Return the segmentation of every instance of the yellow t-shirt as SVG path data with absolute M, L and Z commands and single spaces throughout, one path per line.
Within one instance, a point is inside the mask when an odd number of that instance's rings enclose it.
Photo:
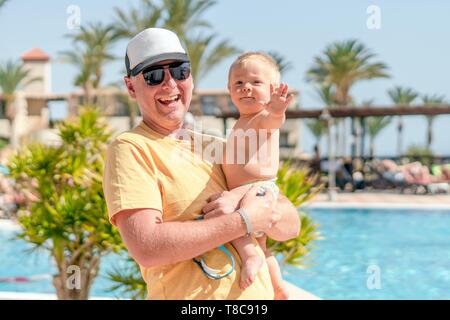
M 212 194 L 226 190 L 226 182 L 219 163 L 205 159 L 197 150 L 211 151 L 212 142 L 219 142 L 220 150 L 224 141 L 214 137 L 190 132 L 194 142 L 187 140 L 180 140 L 160 135 L 141 122 L 133 131 L 120 134 L 108 148 L 103 183 L 104 191 L 111 223 L 115 224 L 114 215 L 122 210 L 138 208 L 150 208 L 162 211 L 163 222 L 193 220 L 201 215 L 201 210 Z M 208 278 L 192 259 L 173 264 L 148 268 L 140 266 L 141 272 L 148 289 L 148 299 L 273 299 L 273 290 L 267 265 L 265 261 L 254 283 L 244 291 L 239 288 L 240 266 L 240 257 L 230 243 L 224 245 L 235 258 L 235 270 L 227 277 L 217 280 Z M 202 255 L 209 267 L 225 272 L 231 268 L 229 258 L 220 250 L 216 248 Z M 265 260 L 261 249 L 253 238 L 259 255 Z M 202 147 L 198 148 L 200 142 Z

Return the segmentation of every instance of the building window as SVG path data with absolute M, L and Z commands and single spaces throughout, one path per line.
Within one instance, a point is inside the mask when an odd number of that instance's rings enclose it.
M 1 101 L 0 99 L 0 119 L 5 119 L 6 117 L 6 101 L 2 99 Z
M 287 132 L 280 132 L 280 137 L 279 146 L 285 148 L 290 148 L 293 146 L 291 145 L 290 145 L 288 141 L 289 133 Z
M 231 99 L 232 98 L 228 96 L 228 106 L 229 112 L 238 112 L 237 108 L 236 107 L 233 103 Z

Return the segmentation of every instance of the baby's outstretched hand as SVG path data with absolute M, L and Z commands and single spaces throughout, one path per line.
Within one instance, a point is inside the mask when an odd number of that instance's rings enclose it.
M 270 84 L 271 94 L 271 99 L 268 104 L 267 109 L 271 114 L 278 115 L 283 115 L 286 110 L 294 95 L 288 93 L 288 85 L 282 82 L 278 87 L 274 87 L 274 85 Z

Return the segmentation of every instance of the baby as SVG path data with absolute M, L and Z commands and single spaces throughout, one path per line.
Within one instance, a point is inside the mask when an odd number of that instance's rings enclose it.
M 275 183 L 279 162 L 279 129 L 285 121 L 285 112 L 293 96 L 288 94 L 288 86 L 280 83 L 280 72 L 277 64 L 268 54 L 257 52 L 247 52 L 238 57 L 231 66 L 229 72 L 228 87 L 232 101 L 239 111 L 240 115 L 227 140 L 224 162 L 222 166 L 229 190 L 236 188 L 249 188 L 255 183 L 264 190 L 270 189 L 274 197 L 278 198 L 278 189 Z M 263 262 L 261 258 L 257 253 L 250 237 L 242 237 L 232 242 L 241 257 L 242 263 L 240 286 L 244 289 L 252 284 Z M 287 290 L 284 285 L 276 258 L 266 249 L 266 235 L 261 236 L 256 235 L 259 243 L 265 254 L 275 294 L 275 299 L 287 299 Z

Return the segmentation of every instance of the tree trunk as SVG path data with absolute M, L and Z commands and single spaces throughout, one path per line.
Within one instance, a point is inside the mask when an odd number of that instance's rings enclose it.
M 360 118 L 361 134 L 360 144 L 360 148 L 361 156 L 363 157 L 366 155 L 365 150 L 366 129 L 366 122 L 364 117 L 362 118 Z
M 14 148 L 18 145 L 18 141 L 16 131 L 15 116 L 16 112 L 14 102 L 14 95 L 6 95 L 5 97 L 6 103 L 6 107 L 5 114 L 7 121 L 8 119 L 9 127 L 9 141 L 10 145 Z
M 16 123 L 14 118 L 10 118 L 12 119 L 8 119 L 9 124 L 10 128 L 10 144 L 13 149 L 14 149 L 19 145 L 17 132 L 16 127 Z
M 78 264 L 74 265 L 71 265 L 67 262 L 63 262 L 65 263 L 57 268 L 61 272 L 57 275 L 53 276 L 53 284 L 56 290 L 57 298 L 60 300 L 88 300 L 91 287 L 99 271 L 100 257 L 96 256 L 92 256 L 88 251 L 88 253 L 80 256 L 80 259 L 77 259 Z M 73 270 L 65 267 L 66 265 L 74 267 Z
M 402 142 L 403 121 L 402 116 L 399 117 L 398 128 L 398 133 L 397 150 L 397 154 L 399 157 L 402 156 L 402 152 L 403 152 L 402 148 L 403 148 Z
M 370 158 L 374 159 L 373 158 L 375 153 L 373 152 L 375 151 L 374 138 L 373 136 L 370 136 Z
M 347 127 L 346 118 L 343 118 L 342 121 L 342 137 L 341 144 L 342 142 L 341 149 L 341 155 L 344 157 L 348 156 L 347 155 L 347 137 L 346 133 L 347 131 Z
M 340 138 L 340 120 L 337 120 L 335 123 L 335 145 L 336 151 L 335 156 L 339 156 L 339 148 L 341 139 Z M 331 131 L 331 127 L 329 130 Z
M 350 120 L 351 122 L 350 126 L 351 130 L 351 134 L 350 153 L 351 157 L 354 158 L 357 156 L 357 136 L 356 121 L 354 117 L 353 116 Z
M 84 103 L 85 105 L 89 105 L 92 104 L 92 90 L 91 86 L 89 82 L 85 82 L 87 83 L 83 84 L 84 98 Z
M 431 149 L 433 138 L 432 125 L 432 121 L 429 120 L 428 122 L 427 139 L 427 146 L 430 150 Z

